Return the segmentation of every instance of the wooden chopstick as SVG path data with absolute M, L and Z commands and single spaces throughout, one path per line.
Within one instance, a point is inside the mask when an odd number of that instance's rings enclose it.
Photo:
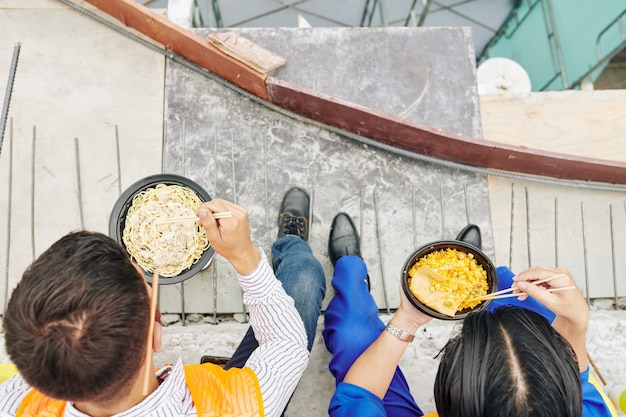
M 514 294 L 510 294 L 503 297 L 498 297 L 502 294 L 505 294 L 513 291 L 518 288 L 514 284 L 509 288 L 492 293 L 481 296 L 468 300 L 468 302 L 483 300 L 493 299 L 500 298 L 504 298 L 522 295 L 521 293 Z M 566 276 L 563 274 L 557 274 L 531 283 L 535 284 L 539 284 L 551 281 L 552 280 Z
M 194 215 L 192 216 L 183 216 L 160 219 L 158 219 L 154 222 L 157 224 L 162 224 L 180 222 L 194 221 L 198 221 L 200 219 Z M 232 217 L 232 213 L 229 211 L 224 212 L 219 212 L 213 213 L 214 219 L 221 219 L 228 218 Z
M 148 332 L 148 339 L 146 345 L 144 382 L 143 387 L 143 395 L 148 395 L 150 378 L 154 371 L 152 364 L 152 360 L 153 340 L 157 301 L 159 278 L 158 272 L 155 270 L 152 280 L 152 287 L 150 303 L 150 322 Z

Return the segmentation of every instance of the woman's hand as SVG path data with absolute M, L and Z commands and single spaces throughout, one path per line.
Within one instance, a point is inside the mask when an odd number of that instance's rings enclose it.
M 577 288 L 571 289 L 564 289 L 568 287 L 575 287 L 575 283 L 567 268 L 531 267 L 513 278 L 518 288 L 557 314 L 553 324 L 554 329 L 563 335 L 573 347 L 579 363 L 580 370 L 584 371 L 588 365 L 585 342 L 587 327 L 588 329 L 589 309 L 586 300 L 582 294 Z M 558 275 L 562 276 L 541 284 L 533 284 L 536 281 Z M 555 292 L 548 292 L 551 288 Z

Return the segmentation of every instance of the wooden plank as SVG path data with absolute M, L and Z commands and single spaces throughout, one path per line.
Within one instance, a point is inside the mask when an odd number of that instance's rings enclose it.
M 260 72 L 269 74 L 286 63 L 286 59 L 248 39 L 238 33 L 232 32 L 219 32 L 210 34 L 207 39 L 218 48 L 227 54 L 239 60 Z
M 522 94 L 493 94 L 480 96 L 480 104 L 483 127 L 483 137 L 488 140 L 506 144 L 587 157 L 626 162 L 626 104 L 626 90 L 605 90 L 603 91 L 581 91 L 537 92 Z
M 133 28 L 157 41 L 169 49 L 253 94 L 267 100 L 266 88 L 264 83 L 266 75 L 256 70 L 221 51 L 216 47 L 192 32 L 182 28 L 155 12 L 134 0 L 85 0 L 89 3 L 114 17 L 126 26 Z
M 483 140 L 428 127 L 407 121 L 391 115 L 328 96 L 269 76 L 267 81 L 269 100 L 276 105 L 313 119 L 372 139 L 382 143 L 420 154 L 468 165 L 564 179 L 626 184 L 626 163 L 544 151 Z

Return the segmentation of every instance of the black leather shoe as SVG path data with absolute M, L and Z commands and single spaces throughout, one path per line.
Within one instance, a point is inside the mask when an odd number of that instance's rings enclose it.
M 352 220 L 348 214 L 344 213 L 338 213 L 333 220 L 329 237 L 328 248 L 329 259 L 334 267 L 338 258 L 345 255 L 350 255 L 361 256 L 360 249 L 360 239 L 356 228 Z
M 309 220 L 310 200 L 309 196 L 305 190 L 298 187 L 294 187 L 287 191 L 283 199 L 279 213 L 278 224 L 278 239 L 288 234 L 300 236 L 303 240 L 308 241 L 309 229 Z
M 477 225 L 473 224 L 469 224 L 461 230 L 456 238 L 456 240 L 462 241 L 469 244 L 474 246 L 482 250 L 482 241 L 480 229 Z

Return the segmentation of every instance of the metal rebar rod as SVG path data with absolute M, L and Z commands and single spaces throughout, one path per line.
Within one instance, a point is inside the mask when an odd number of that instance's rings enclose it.
M 5 95 L 3 103 L 2 112 L 0 116 L 0 154 L 1 156 L 2 146 L 8 113 L 13 89 L 14 82 L 17 66 L 21 45 L 18 41 L 14 47 L 11 64 L 9 72 L 8 80 L 5 91 Z
M 230 130 L 229 131 L 231 142 L 231 167 L 233 190 L 233 203 L 238 204 L 236 181 L 235 159 L 234 136 Z M 248 323 L 248 317 L 246 304 L 242 302 L 243 323 Z
M 180 292 L 181 298 L 181 312 L 182 326 L 186 326 L 186 321 L 185 300 L 185 287 L 184 282 L 183 280 L 180 284 L 182 285 L 180 286 L 181 290 Z
M 613 209 L 612 204 L 609 204 L 610 225 L 611 247 L 611 258 L 613 279 L 614 299 L 614 309 L 617 310 L 618 308 L 618 287 L 617 283 L 616 260 L 614 232 Z
M 585 217 L 584 202 L 581 202 L 581 213 L 582 229 L 583 249 L 584 271 L 585 285 L 586 295 L 585 293 L 588 305 L 590 302 L 589 286 L 588 271 L 588 264 L 587 251 L 586 236 Z
M 466 218 L 466 223 L 469 224 L 470 224 L 470 214 L 468 196 L 467 189 L 467 185 L 464 181 L 463 183 L 464 195 L 465 208 Z
M 186 177 L 186 122 L 184 119 L 182 122 L 182 134 L 181 138 L 182 144 L 182 154 L 181 161 L 182 169 L 181 167 L 182 175 Z
M 77 181 L 78 194 L 77 192 L 78 200 L 79 212 L 81 228 L 84 230 L 85 226 L 83 209 L 82 196 L 82 187 L 80 169 L 79 143 L 78 138 L 77 137 L 74 141 L 75 143 L 75 160 Z
M 186 120 L 182 120 L 182 133 L 181 137 L 182 143 L 182 175 L 186 177 Z M 181 281 L 180 285 L 181 291 L 180 290 L 181 304 L 181 311 L 182 327 L 187 325 L 186 321 L 185 300 L 185 282 Z
M 7 215 L 6 228 L 7 232 L 6 239 L 7 241 L 6 246 L 5 269 L 4 296 L 3 307 L 3 315 L 6 310 L 8 301 L 9 281 L 10 252 L 11 244 L 11 216 L 12 194 L 12 181 L 13 159 L 13 120 L 11 117 L 9 127 L 9 144 L 10 148 L 9 153 L 9 167 L 8 180 Z
M 556 196 L 554 199 L 554 222 L 555 244 L 555 266 L 558 267 L 559 265 L 559 261 L 558 240 L 558 199 Z
M 267 127 L 264 131 L 264 151 L 263 156 L 264 178 L 265 209 L 266 214 L 267 242 L 268 250 L 272 251 L 271 248 L 272 243 L 270 222 L 269 191 L 269 184 L 267 162 L 268 159 L 267 154 L 268 154 L 267 149 L 268 146 L 267 141 Z
M 359 235 L 362 242 L 363 236 L 363 231 L 364 211 L 364 200 L 365 188 L 363 187 L 361 188 L 360 203 L 360 209 L 359 230 Z
M 31 244 L 32 260 L 34 261 L 36 256 L 35 243 L 35 175 L 36 145 L 36 126 L 33 126 L 33 132 L 31 150 L 31 216 L 31 225 L 30 229 L 31 237 Z
M 309 236 L 313 235 L 312 234 L 312 228 L 314 216 L 313 217 L 314 198 L 315 194 L 314 193 L 314 189 L 311 185 L 310 190 L 311 190 L 310 195 L 309 216 Z
M 412 213 L 412 230 L 413 246 L 414 250 L 417 246 L 416 239 L 416 220 L 415 199 L 415 187 L 413 183 L 412 186 L 412 199 L 411 203 Z
M 217 281 L 218 277 L 217 270 L 217 264 L 216 253 L 214 253 L 213 258 L 213 316 L 214 324 L 217 325 Z M 216 194 L 217 186 L 218 169 L 217 164 L 218 164 L 217 157 L 217 149 L 218 133 L 216 128 L 214 144 L 214 153 L 213 151 L 214 159 L 214 169 L 215 167 L 214 176 L 214 185 L 213 190 Z
M 528 187 L 525 187 L 525 201 L 526 215 L 527 249 L 528 263 L 528 267 L 532 266 L 531 254 L 530 229 L 530 215 L 529 200 L 529 196 Z
M 115 129 L 116 149 L 117 173 L 118 193 L 118 195 L 121 195 L 122 190 L 121 185 L 122 181 L 121 180 L 121 160 L 120 145 L 119 138 L 118 125 L 115 125 Z
M 440 205 L 441 225 L 441 237 L 443 241 L 445 238 L 445 229 L 444 208 L 444 199 L 442 182 L 440 179 L 439 183 L 440 199 Z
M 512 269 L 513 249 L 514 224 L 514 212 L 515 190 L 514 192 L 515 187 L 515 183 L 511 183 L 511 201 L 510 224 L 510 242 L 509 249 L 509 269 Z
M 378 248 L 380 263 L 381 275 L 382 287 L 385 305 L 385 309 L 388 315 L 390 311 L 387 295 L 386 287 L 386 283 L 384 277 L 384 268 L 382 252 L 382 246 L 380 229 L 380 225 L 378 213 L 377 194 L 374 188 L 374 204 L 376 224 L 376 232 L 377 236 Z

